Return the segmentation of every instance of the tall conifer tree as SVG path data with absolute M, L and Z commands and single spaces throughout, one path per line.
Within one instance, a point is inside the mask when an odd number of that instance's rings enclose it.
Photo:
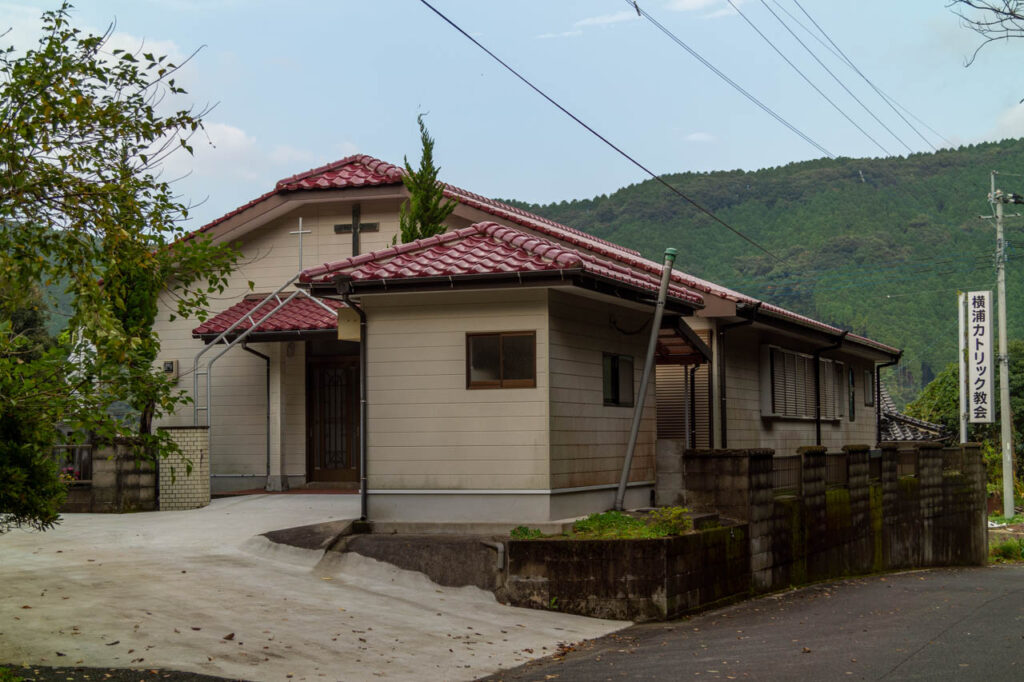
M 413 170 L 406 156 L 404 158 L 405 174 L 402 179 L 411 196 L 402 206 L 400 212 L 400 220 L 401 242 L 405 243 L 442 233 L 447 229 L 443 222 L 454 210 L 456 203 L 444 198 L 443 186 L 437 179 L 439 168 L 434 165 L 433 158 L 434 141 L 429 134 L 423 121 L 424 115 L 420 113 L 417 118 L 421 136 L 422 152 L 419 170 Z

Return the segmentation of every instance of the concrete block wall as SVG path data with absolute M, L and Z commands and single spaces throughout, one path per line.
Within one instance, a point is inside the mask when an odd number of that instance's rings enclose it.
M 153 462 L 142 453 L 136 452 L 137 446 L 124 440 L 96 447 L 93 451 L 90 511 L 94 513 L 117 513 L 133 511 L 147 511 L 156 509 L 156 477 Z
M 159 429 L 167 432 L 171 438 L 179 446 L 180 452 L 161 461 L 159 465 L 159 507 L 161 511 L 193 509 L 208 506 L 211 497 L 209 455 L 209 428 L 205 426 L 195 426 L 175 427 L 167 426 Z M 187 470 L 190 461 L 191 471 Z
M 683 498 L 695 510 L 714 511 L 749 525 L 751 588 L 757 592 L 817 580 L 881 570 L 929 566 L 985 564 L 987 552 L 985 525 L 985 468 L 978 446 L 967 444 L 950 453 L 935 443 L 883 444 L 881 481 L 869 481 L 869 449 L 865 445 L 844 446 L 847 485 L 827 485 L 825 448 L 800 448 L 802 492 L 776 496 L 772 486 L 772 450 L 686 451 L 683 455 Z M 915 475 L 897 476 L 901 450 L 910 447 L 916 464 Z

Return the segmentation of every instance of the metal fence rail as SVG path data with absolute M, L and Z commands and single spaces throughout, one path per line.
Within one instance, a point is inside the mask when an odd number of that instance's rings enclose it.
M 51 455 L 58 467 L 62 479 L 70 484 L 87 484 L 92 482 L 92 458 L 93 444 L 61 444 L 52 446 Z
M 802 458 L 799 454 L 789 456 L 777 456 L 773 458 L 773 487 L 776 494 L 792 494 L 799 495 L 802 491 Z

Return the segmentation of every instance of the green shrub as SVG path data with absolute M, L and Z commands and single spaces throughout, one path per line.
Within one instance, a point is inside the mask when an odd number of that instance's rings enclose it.
M 0 666 L 0 682 L 23 682 L 23 678 L 19 676 L 12 670 L 6 667 Z
M 510 533 L 511 538 L 515 540 L 524 540 L 535 539 L 543 537 L 543 533 L 538 528 L 531 528 L 521 525 L 513 529 Z
M 1018 562 L 1024 560 L 1024 540 L 1020 539 L 1011 539 L 1003 542 L 990 548 L 990 560 L 997 563 L 1010 562 Z
M 693 520 L 685 515 L 690 511 L 682 507 L 663 507 L 651 511 L 648 515 L 648 523 L 652 530 L 667 535 L 681 535 L 693 529 Z

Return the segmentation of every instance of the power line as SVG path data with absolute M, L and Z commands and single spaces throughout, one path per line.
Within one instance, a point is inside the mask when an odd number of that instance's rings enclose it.
M 728 0 L 730 5 L 748 24 L 757 33 L 766 41 L 787 64 L 791 67 L 820 95 L 839 113 L 887 155 L 891 155 L 891 152 L 887 149 L 857 123 L 815 84 L 811 81 L 809 77 L 786 56 L 734 3 L 733 0 Z
M 496 61 L 525 84 L 597 138 L 669 190 L 712 219 L 759 250 L 778 261 L 782 260 L 750 237 L 726 222 L 711 211 L 656 174 L 577 117 L 498 57 L 426 0 L 420 0 L 420 2 Z
M 677 36 L 631 0 L 624 0 L 627 4 L 634 8 L 640 15 L 648 20 L 674 42 L 753 103 L 826 156 L 834 160 L 835 156 L 823 146 L 811 138 L 765 104 L 721 71 Z
M 961 258 L 938 261 L 924 261 L 906 266 L 893 264 L 876 268 L 861 268 L 837 270 L 823 270 L 814 275 L 792 277 L 775 279 L 771 275 L 762 277 L 752 277 L 734 281 L 738 285 L 763 283 L 762 286 L 773 288 L 790 285 L 812 284 L 827 281 L 881 281 L 877 279 L 903 273 L 925 274 L 943 266 L 983 262 L 990 260 L 993 254 L 975 254 Z
M 821 278 L 810 273 L 816 272 L 828 276 L 842 274 L 854 274 L 864 272 L 879 273 L 885 270 L 908 268 L 923 268 L 941 264 L 992 257 L 992 253 L 986 250 L 964 252 L 954 257 L 929 257 L 845 266 L 841 268 L 834 268 L 804 269 L 801 274 L 805 274 L 809 276 L 795 280 L 786 281 L 815 281 Z M 738 281 L 756 281 L 758 277 L 748 277 Z
M 798 0 L 793 0 L 794 3 L 815 27 L 838 52 L 854 71 L 864 79 L 868 84 L 893 110 L 933 151 L 938 151 L 925 136 L 902 115 L 874 84 L 871 80 L 867 78 L 842 50 L 817 23 L 802 6 Z
M 812 31 L 777 0 L 772 0 L 773 4 L 806 33 L 821 45 L 837 59 L 849 67 L 850 65 L 834 48 L 826 43 L 822 38 Z M 951 147 L 955 146 L 954 143 L 933 128 L 924 121 L 915 115 L 908 109 L 885 92 L 878 89 L 879 94 L 897 106 L 941 140 Z
M 758 291 L 797 290 L 813 287 L 817 290 L 826 289 L 848 288 L 852 286 L 875 286 L 931 274 L 945 274 L 955 272 L 971 272 L 990 263 L 992 254 L 972 254 L 965 257 L 931 262 L 924 261 L 919 264 L 902 270 L 897 270 L 897 266 L 890 265 L 888 272 L 878 270 L 855 272 L 842 271 L 826 272 L 820 277 L 793 278 L 773 281 L 770 276 L 766 278 L 750 278 L 743 280 L 734 280 L 728 287 L 738 289 L 748 284 L 757 287 Z M 831 287 L 823 286 L 830 283 L 835 285 Z M 905 275 L 902 277 L 894 277 L 894 275 Z M 758 286 L 758 279 L 763 283 Z
M 832 78 L 880 125 L 888 132 L 909 151 L 913 153 L 913 149 L 888 126 L 849 89 L 799 37 L 765 1 L 761 0 L 762 5 L 769 11 L 790 34 Z

